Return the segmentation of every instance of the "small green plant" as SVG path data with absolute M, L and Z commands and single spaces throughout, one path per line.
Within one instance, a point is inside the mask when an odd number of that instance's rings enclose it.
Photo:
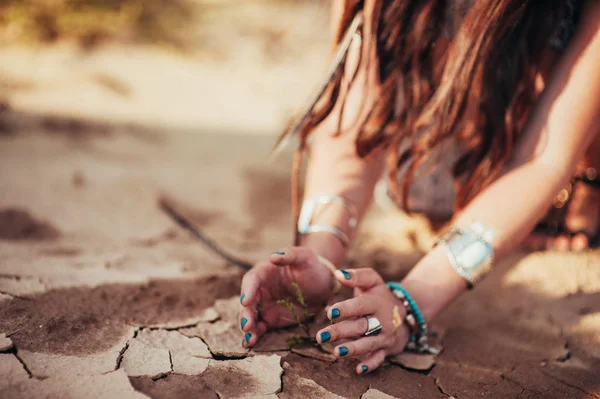
M 314 338 L 312 338 L 308 327 L 303 321 L 302 316 L 305 320 L 312 317 L 316 314 L 309 311 L 309 306 L 304 297 L 301 287 L 296 283 L 291 283 L 295 291 L 296 302 L 301 306 L 300 313 L 297 309 L 291 299 L 279 299 L 276 303 L 290 312 L 294 319 L 288 319 L 288 320 L 296 323 L 296 325 L 304 330 L 306 337 L 302 337 L 297 335 L 293 335 L 287 339 L 288 346 L 291 348 L 295 346 L 306 344 L 315 344 L 316 342 Z

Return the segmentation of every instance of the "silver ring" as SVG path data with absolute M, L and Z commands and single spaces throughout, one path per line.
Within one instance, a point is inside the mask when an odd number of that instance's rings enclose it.
M 368 324 L 367 325 L 367 329 L 365 333 L 364 332 L 364 336 L 375 336 L 382 332 L 382 326 L 380 322 L 376 317 L 370 316 L 362 316 L 366 318 Z

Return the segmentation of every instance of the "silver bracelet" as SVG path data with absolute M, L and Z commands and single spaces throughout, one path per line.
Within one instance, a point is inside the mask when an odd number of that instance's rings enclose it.
M 323 224 L 311 224 L 315 209 L 320 204 L 325 205 L 333 203 L 340 203 L 347 209 L 350 214 L 349 226 L 354 229 L 357 225 L 358 213 L 356 206 L 351 202 L 344 198 L 339 196 L 318 196 L 305 201 L 303 204 L 301 212 L 298 221 L 298 232 L 302 235 L 320 232 L 326 232 L 335 235 L 341 242 L 344 247 L 348 247 L 350 244 L 350 240 L 347 234 L 337 227 Z
M 486 231 L 481 223 L 476 222 L 467 228 L 456 227 L 452 227 L 437 240 L 437 244 L 443 245 L 447 252 L 451 265 L 458 274 L 465 279 L 471 288 L 491 271 L 493 263 L 494 251 L 492 244 L 493 234 L 491 231 Z

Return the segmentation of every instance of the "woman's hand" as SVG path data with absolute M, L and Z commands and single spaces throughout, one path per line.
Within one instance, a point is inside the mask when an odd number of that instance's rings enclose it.
M 304 320 L 303 311 L 315 312 L 322 308 L 332 294 L 333 275 L 327 267 L 318 261 L 317 255 L 307 247 L 290 247 L 271 254 L 267 262 L 257 264 L 243 277 L 240 302 L 242 306 L 240 313 L 240 326 L 244 333 L 244 347 L 253 346 L 268 329 L 288 326 L 296 323 L 294 316 L 282 306 L 277 304 L 277 300 L 290 300 L 294 305 L 299 317 Z M 293 283 L 298 284 L 302 292 L 305 302 L 309 307 L 305 309 L 296 299 L 297 295 Z
M 332 305 L 328 310 L 327 314 L 329 319 L 337 323 L 320 330 L 316 337 L 319 343 L 333 342 L 344 339 L 352 339 L 334 348 L 337 357 L 346 357 L 366 355 L 363 361 L 357 365 L 356 370 L 357 374 L 364 374 L 374 370 L 382 364 L 386 357 L 402 352 L 408 342 L 409 332 L 403 321 L 405 310 L 403 306 L 386 285 L 380 275 L 372 269 L 367 268 L 344 271 L 336 271 L 336 277 L 343 285 L 354 288 L 355 297 Z M 382 330 L 378 335 L 364 336 L 368 328 L 368 322 L 365 316 L 376 317 L 381 324 Z

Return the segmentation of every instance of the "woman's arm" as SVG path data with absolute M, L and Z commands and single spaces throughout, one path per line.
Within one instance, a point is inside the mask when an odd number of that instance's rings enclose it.
M 553 197 L 568 180 L 577 162 L 581 158 L 600 128 L 600 2 L 589 1 L 584 11 L 578 32 L 564 55 L 525 128 L 524 137 L 503 175 L 477 196 L 458 216 L 454 222 L 459 226 L 468 226 L 474 221 L 481 221 L 485 228 L 494 230 L 494 253 L 501 255 L 515 247 L 531 230 L 537 221 L 543 217 Z M 405 279 L 403 285 L 414 294 L 416 300 L 421 306 L 427 320 L 431 319 L 466 288 L 465 282 L 451 267 L 443 248 L 437 247 L 421 260 Z
M 311 147 L 311 155 L 305 187 L 305 199 L 323 195 L 331 195 L 343 197 L 356 205 L 360 221 L 373 197 L 374 187 L 382 172 L 383 158 L 382 153 L 362 160 L 356 155 L 355 138 L 350 135 L 343 135 L 333 138 L 330 133 L 322 131 Z M 329 233 L 314 233 L 301 237 L 301 245 L 309 247 L 338 266 L 344 259 L 346 251 L 337 237 Z M 317 215 L 312 221 L 317 224 L 324 224 L 340 228 L 351 237 L 352 230 L 348 225 L 350 217 L 348 210 L 341 206 L 328 206 L 326 212 Z
M 360 110 L 369 105 L 364 91 L 365 85 L 365 69 L 357 67 L 359 47 L 351 47 L 348 53 L 344 78 L 352 76 L 358 68 L 352 88 L 347 94 L 341 126 L 342 133 L 334 136 L 337 129 L 340 116 L 341 102 L 338 101 L 330 114 L 313 132 L 314 141 L 310 148 L 310 158 L 308 166 L 304 197 L 306 199 L 321 195 L 331 195 L 344 197 L 356 206 L 360 220 L 371 202 L 375 185 L 381 176 L 384 163 L 384 149 L 377 150 L 365 158 L 360 158 L 356 152 L 357 132 L 352 128 Z M 329 233 L 316 233 L 302 237 L 301 244 L 309 247 L 335 264 L 341 263 L 346 252 L 338 238 Z M 351 232 L 348 225 L 349 213 L 342 207 L 327 207 L 327 212 L 317 216 L 313 221 L 319 224 L 326 224 L 340 228 L 351 237 Z M 333 27 L 338 26 L 341 17 L 343 4 L 339 1 L 333 1 L 332 6 Z

